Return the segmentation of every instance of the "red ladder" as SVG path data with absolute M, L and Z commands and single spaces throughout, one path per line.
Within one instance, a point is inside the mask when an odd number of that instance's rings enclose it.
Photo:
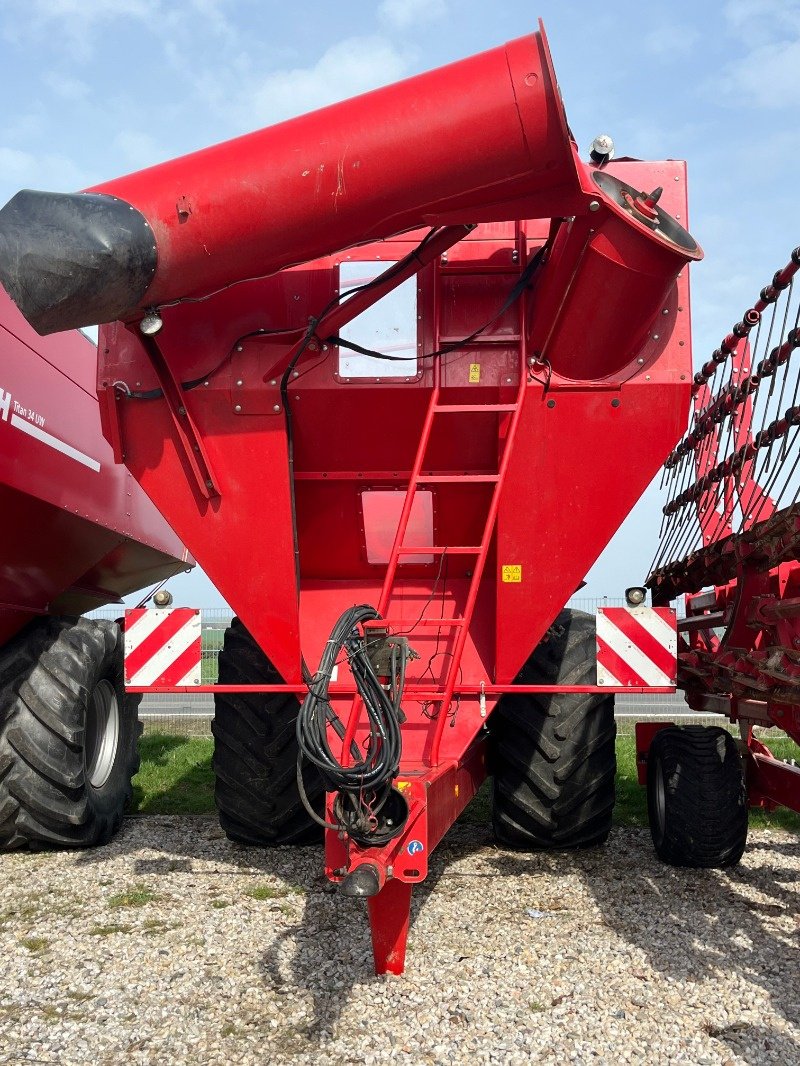
M 414 625 L 456 630 L 456 637 L 441 696 L 430 702 L 439 709 L 430 716 L 437 720 L 430 751 L 430 765 L 437 765 L 441 740 L 459 674 L 461 661 L 494 531 L 503 486 L 512 452 L 527 382 L 525 300 L 519 299 L 519 336 L 502 338 L 502 342 L 516 341 L 519 345 L 519 382 L 514 403 L 468 403 L 446 404 L 441 402 L 441 361 L 438 357 L 433 363 L 433 386 L 387 567 L 377 608 L 382 621 L 374 623 L 376 627 L 408 624 L 406 619 L 392 618 L 389 612 L 400 558 L 405 555 L 467 555 L 476 557 L 462 616 L 418 619 Z M 405 539 L 417 490 L 420 485 L 441 483 L 487 483 L 493 486 L 480 543 L 473 545 L 405 545 Z M 498 418 L 498 452 L 500 456 L 497 473 L 470 474 L 466 473 L 422 474 L 434 422 L 437 417 L 470 415 L 479 412 L 494 412 L 503 417 Z M 343 758 L 347 757 L 357 726 L 361 701 L 355 697 L 343 743 Z M 435 314 L 434 338 L 436 351 L 440 348 L 438 314 Z M 482 343 L 496 346 L 499 338 L 492 338 Z M 470 346 L 481 344 L 477 338 Z

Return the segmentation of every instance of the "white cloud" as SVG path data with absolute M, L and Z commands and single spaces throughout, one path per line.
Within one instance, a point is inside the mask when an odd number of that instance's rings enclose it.
M 694 50 L 701 38 L 699 31 L 689 24 L 664 23 L 645 35 L 643 42 L 645 49 L 651 54 L 663 59 L 676 59 L 684 57 Z
M 27 7 L 32 16 L 44 21 L 57 20 L 77 20 L 83 23 L 89 23 L 122 17 L 148 18 L 152 16 L 159 7 L 159 0 L 29 0 Z
M 719 76 L 708 82 L 708 91 L 721 91 L 740 105 L 761 108 L 777 109 L 798 106 L 800 102 L 800 0 L 731 0 L 724 9 L 725 20 L 731 32 L 741 42 L 741 53 L 733 55 L 731 61 Z
M 45 83 L 58 98 L 65 101 L 72 102 L 86 99 L 89 94 L 89 87 L 83 80 L 53 71 L 49 71 L 44 74 L 43 79 Z
M 738 102 L 761 108 L 784 109 L 800 106 L 800 36 L 794 40 L 784 40 L 758 46 L 737 62 L 729 67 L 723 85 L 728 93 L 735 96 Z
M 733 30 L 744 32 L 749 40 L 757 44 L 776 35 L 781 35 L 785 30 L 800 32 L 800 2 L 796 0 L 732 0 L 724 6 L 724 19 Z
M 24 181 L 33 170 L 36 164 L 35 158 L 32 154 L 16 149 L 0 146 L 0 171 L 6 181 L 13 183 Z
M 6 146 L 0 145 L 0 206 L 18 191 L 20 187 L 31 187 L 39 189 L 70 190 L 78 190 L 88 185 L 88 175 L 73 159 L 58 153 L 37 154 Z
M 379 18 L 394 29 L 403 30 L 419 25 L 432 22 L 444 17 L 447 12 L 447 0 L 383 0 L 378 9 Z
M 118 152 L 121 159 L 133 169 L 142 169 L 162 161 L 167 153 L 162 150 L 152 136 L 145 132 L 133 130 L 122 130 L 113 139 L 113 148 Z
M 331 46 L 313 66 L 275 70 L 253 88 L 249 88 L 246 95 L 236 106 L 244 127 L 250 129 L 310 111 L 392 82 L 402 77 L 408 70 L 409 56 L 382 36 L 348 38 Z

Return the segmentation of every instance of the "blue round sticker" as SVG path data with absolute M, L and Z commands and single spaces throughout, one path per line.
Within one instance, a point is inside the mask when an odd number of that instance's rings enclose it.
M 410 856 L 424 851 L 424 845 L 420 840 L 414 839 L 409 842 L 407 846 L 407 851 Z

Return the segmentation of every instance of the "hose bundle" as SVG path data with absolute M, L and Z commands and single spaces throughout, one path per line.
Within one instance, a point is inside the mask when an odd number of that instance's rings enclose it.
M 391 792 L 392 782 L 398 773 L 402 746 L 400 724 L 402 717 L 400 701 L 408 651 L 402 643 L 392 655 L 393 679 L 388 691 L 381 684 L 368 653 L 368 642 L 358 630 L 360 624 L 380 618 L 378 612 L 367 604 L 347 609 L 336 622 L 297 718 L 298 760 L 298 781 L 304 804 L 315 820 L 321 821 L 306 800 L 302 786 L 301 761 L 305 757 L 319 769 L 327 791 L 339 793 L 335 808 L 338 825 L 322 822 L 327 828 L 344 829 L 352 835 L 377 839 L 380 820 L 379 815 Z M 345 728 L 329 703 L 328 690 L 334 670 L 343 650 L 346 655 L 357 687 L 368 715 L 369 737 L 363 754 L 355 742 L 351 745 L 352 765 L 346 766 L 334 755 L 329 742 L 329 724 L 340 739 L 344 738 Z

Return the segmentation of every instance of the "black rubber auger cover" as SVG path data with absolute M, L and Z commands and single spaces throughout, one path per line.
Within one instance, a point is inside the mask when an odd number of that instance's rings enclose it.
M 33 328 L 41 335 L 69 329 L 114 321 L 138 307 L 153 278 L 158 261 L 154 235 L 143 215 L 126 202 L 106 194 L 86 193 L 66 194 L 21 190 L 0 211 L 0 282 Z
M 739 863 L 745 848 L 748 830 L 748 803 L 742 761 L 734 737 L 725 729 L 718 727 L 689 726 L 680 728 L 673 726 L 659 731 L 653 739 L 648 754 L 648 813 L 655 850 L 661 860 L 673 866 L 697 868 L 727 868 Z M 656 782 L 659 771 L 663 774 L 664 792 L 663 823 L 657 813 Z
M 124 695 L 122 630 L 112 621 L 49 617 L 33 622 L 0 650 L 0 850 L 26 847 L 85 847 L 108 842 L 120 826 L 125 808 L 132 796 L 131 779 L 139 769 L 138 739 L 140 728 L 136 712 L 141 697 Z M 101 679 L 112 683 L 118 701 L 120 730 L 115 759 L 108 778 L 100 788 L 93 788 L 86 778 L 84 762 L 84 735 L 89 695 Z
M 511 694 L 504 696 L 490 718 L 493 783 L 493 827 L 498 840 L 513 847 L 552 849 L 599 845 L 608 838 L 615 798 L 616 755 L 615 750 L 616 729 L 613 694 L 564 694 L 542 695 Z M 578 611 L 563 610 L 515 680 L 520 684 L 596 685 L 595 617 Z
M 215 774 L 215 797 L 221 826 L 230 839 L 257 846 L 304 843 L 321 839 L 322 830 L 310 817 L 301 801 L 296 778 L 298 747 L 295 728 L 300 703 L 295 695 L 285 693 L 248 695 L 216 693 L 212 730 L 215 740 L 213 766 Z M 219 652 L 219 684 L 280 684 L 283 680 L 239 619 L 235 618 L 225 634 L 223 649 Z M 315 767 L 307 762 L 302 770 L 306 793 L 319 814 L 323 812 L 324 794 L 322 782 Z

